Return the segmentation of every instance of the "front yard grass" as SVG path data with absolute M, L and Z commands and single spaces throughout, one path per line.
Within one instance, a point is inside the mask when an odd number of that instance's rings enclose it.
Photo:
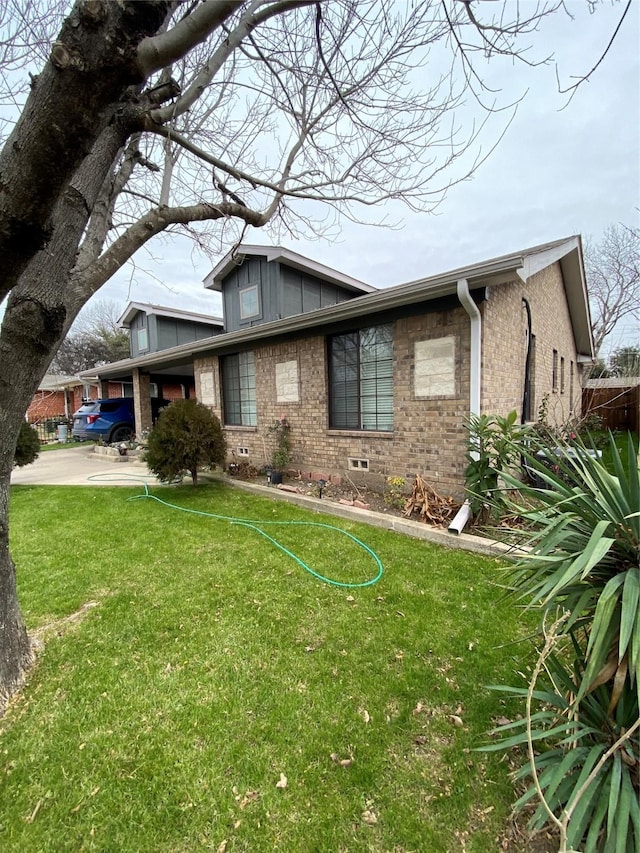
M 473 752 L 497 718 L 516 711 L 484 684 L 511 683 L 530 657 L 528 644 L 514 641 L 532 632 L 533 622 L 501 599 L 499 562 L 336 518 L 334 523 L 365 541 L 382 559 L 386 573 L 377 585 L 353 590 L 323 585 L 247 527 L 177 512 L 152 501 L 126 502 L 139 488 L 16 487 L 11 490 L 11 538 L 24 616 L 44 644 L 25 690 L 0 722 L 0 848 L 9 851 L 183 851 L 325 853 L 344 851 L 496 851 L 507 826 L 514 791 L 504 756 Z M 330 530 L 293 526 L 267 530 L 315 569 L 340 581 L 362 581 L 376 574 L 372 558 Z M 180 506 L 238 517 L 332 522 L 297 507 L 214 485 L 153 490 Z
M 86 447 L 93 446 L 97 443 L 91 440 L 85 441 L 80 441 L 72 439 L 64 442 L 58 442 L 58 441 L 47 444 L 42 444 L 40 447 L 40 452 L 47 452 L 65 449 L 72 449 L 78 447 Z

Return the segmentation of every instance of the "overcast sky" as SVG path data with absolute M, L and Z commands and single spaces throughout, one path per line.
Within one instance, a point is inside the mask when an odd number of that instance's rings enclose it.
M 343 223 L 340 234 L 333 240 L 279 240 L 280 244 L 380 288 L 427 276 L 576 233 L 597 240 L 607 226 L 616 222 L 639 225 L 640 185 L 640 2 L 635 0 L 612 48 L 589 81 L 582 85 L 567 106 L 568 96 L 558 93 L 555 64 L 540 68 L 504 67 L 490 81 L 513 97 L 529 90 L 498 148 L 471 179 L 452 188 L 436 214 L 415 214 L 397 205 L 387 212 L 403 225 L 395 230 Z M 188 240 L 178 238 L 150 244 L 154 259 L 143 253 L 136 258 L 137 269 L 124 269 L 100 291 L 97 298 L 114 300 L 122 310 L 130 299 L 219 314 L 219 296 L 203 290 L 202 281 L 212 265 L 206 257 L 194 253 Z M 587 72 L 601 56 L 627 3 L 605 1 L 590 15 L 585 0 L 567 0 L 574 21 L 559 13 L 550 17 L 531 41 L 537 55 L 554 53 L 562 83 Z M 608 346 L 637 342 L 636 330 L 629 326 L 624 337 L 618 335 Z M 267 235 L 252 229 L 244 241 L 259 244 L 269 243 Z

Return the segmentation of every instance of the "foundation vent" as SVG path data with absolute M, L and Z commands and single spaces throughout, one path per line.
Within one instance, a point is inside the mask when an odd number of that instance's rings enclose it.
M 368 471 L 369 469 L 369 460 L 349 457 L 348 460 L 348 466 L 349 470 Z

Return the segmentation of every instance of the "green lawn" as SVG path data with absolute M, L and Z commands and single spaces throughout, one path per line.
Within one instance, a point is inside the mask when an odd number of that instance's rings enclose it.
M 483 685 L 515 681 L 513 673 L 527 665 L 529 644 L 513 642 L 532 628 L 513 607 L 500 601 L 499 562 L 342 520 L 334 523 L 365 541 L 385 564 L 384 577 L 373 586 L 350 590 L 321 583 L 250 528 L 174 511 L 153 501 L 126 501 L 138 488 L 14 487 L 11 492 L 11 536 L 23 609 L 30 630 L 43 631 L 44 647 L 25 691 L 0 722 L 0 849 L 10 851 L 249 851 L 325 852 L 352 851 L 497 851 L 515 794 L 504 757 L 474 752 L 497 716 L 516 712 Z M 377 573 L 373 558 L 337 532 L 320 527 L 281 526 L 267 531 L 315 569 L 340 581 L 363 582 Z M 332 521 L 288 504 L 255 497 L 217 483 L 198 488 L 157 489 L 156 493 L 187 508 L 272 521 Z M 79 619 L 61 622 L 91 602 Z
M 87 446 L 92 446 L 97 443 L 94 441 L 83 441 L 69 440 L 65 442 L 55 442 L 48 444 L 44 444 L 40 446 L 40 452 L 49 452 L 64 449 L 72 449 L 76 447 Z

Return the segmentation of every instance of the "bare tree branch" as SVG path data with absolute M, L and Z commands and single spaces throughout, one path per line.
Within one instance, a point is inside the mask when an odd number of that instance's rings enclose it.
M 527 41 L 541 20 L 558 9 L 557 4 L 479 3 L 439 0 L 399 3 L 394 0 L 255 0 L 76 0 L 69 10 L 69 0 L 5 0 L 0 6 L 0 102 L 13 110 L 1 129 L 12 130 L 0 152 L 0 301 L 7 298 L 0 337 L 0 603 L 0 698 L 16 690 L 30 661 L 29 644 L 17 601 L 15 570 L 9 551 L 7 513 L 10 474 L 17 434 L 33 393 L 79 310 L 112 274 L 152 240 L 175 229 L 188 233 L 206 252 L 228 247 L 250 226 L 316 234 L 338 226 L 341 217 L 358 220 L 382 201 L 393 199 L 424 212 L 433 210 L 449 186 L 472 175 L 498 143 L 516 109 L 483 81 L 482 63 L 522 62 L 531 68 L 547 59 L 532 56 Z M 14 75 L 35 57 L 39 62 L 30 78 Z M 619 311 L 623 303 L 614 293 L 607 303 Z M 491 91 L 492 104 L 481 101 Z
M 556 76 L 558 83 L 558 91 L 563 94 L 571 91 L 571 95 L 564 107 L 570 103 L 575 93 L 582 84 L 591 78 L 591 77 L 604 60 L 611 48 L 621 28 L 627 14 L 631 6 L 631 0 L 628 1 L 614 32 L 598 60 L 587 73 L 577 78 L 576 82 L 566 88 L 562 88 L 560 83 L 558 69 L 556 65 Z
M 238 9 L 243 5 L 242 0 L 205 0 L 198 6 L 194 7 L 190 14 L 184 17 L 172 28 L 156 36 L 149 36 L 140 42 L 137 52 L 137 60 L 142 78 L 146 78 L 151 74 L 180 59 L 191 49 L 201 43 Z
M 602 347 L 604 340 L 611 335 L 622 320 L 632 318 L 640 322 L 640 229 L 620 224 L 614 224 L 606 229 L 600 241 L 596 244 L 589 240 L 585 244 L 584 255 L 588 289 L 592 313 L 594 344 L 596 357 Z

